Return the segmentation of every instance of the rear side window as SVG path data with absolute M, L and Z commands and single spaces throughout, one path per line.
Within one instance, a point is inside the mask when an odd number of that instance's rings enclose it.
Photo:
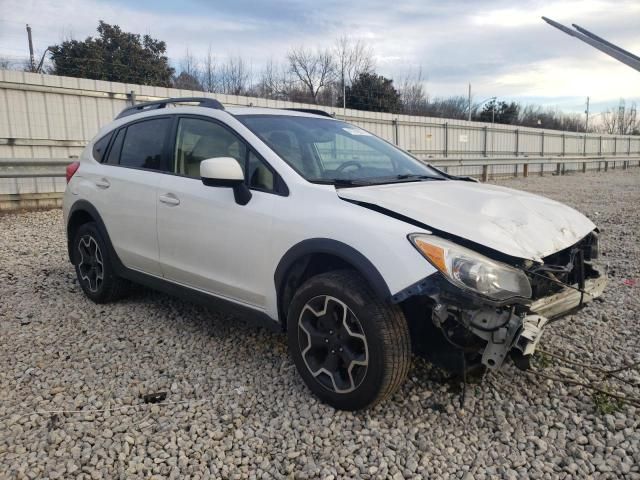
M 93 152 L 93 157 L 96 161 L 101 162 L 103 161 L 106 151 L 112 136 L 113 132 L 109 133 L 94 143 Z
M 131 167 L 158 170 L 164 169 L 162 160 L 165 141 L 169 133 L 171 122 L 170 118 L 160 118 L 135 123 L 130 125 L 126 128 L 126 132 L 120 155 L 120 165 Z

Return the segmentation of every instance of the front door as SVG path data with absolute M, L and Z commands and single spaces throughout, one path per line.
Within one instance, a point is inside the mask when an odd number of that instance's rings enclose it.
M 158 231 L 160 262 L 166 279 L 192 287 L 244 304 L 258 308 L 264 308 L 266 295 L 273 287 L 273 272 L 269 271 L 268 263 L 273 213 L 286 198 L 275 193 L 275 172 L 249 148 L 243 140 L 228 128 L 216 122 L 197 117 L 183 117 L 178 120 L 176 141 L 173 151 L 173 175 L 165 175 L 165 183 L 158 188 Z M 204 186 L 199 175 L 199 165 L 202 160 L 217 157 L 233 157 L 241 164 L 253 198 L 245 205 L 237 205 L 231 188 Z

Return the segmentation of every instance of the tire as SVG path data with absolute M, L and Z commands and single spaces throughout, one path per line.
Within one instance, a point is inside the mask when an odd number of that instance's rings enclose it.
M 127 290 L 128 282 L 116 275 L 110 256 L 107 243 L 94 222 L 84 223 L 79 227 L 74 237 L 73 244 L 74 264 L 78 281 L 85 295 L 94 302 L 100 304 L 110 302 L 122 297 Z
M 362 276 L 352 270 L 339 270 L 318 275 L 307 280 L 294 295 L 288 311 L 287 328 L 289 350 L 298 371 L 309 389 L 324 402 L 337 409 L 354 411 L 371 407 L 392 395 L 404 382 L 411 364 L 411 351 L 410 336 L 406 320 L 399 306 L 386 303 L 377 297 Z

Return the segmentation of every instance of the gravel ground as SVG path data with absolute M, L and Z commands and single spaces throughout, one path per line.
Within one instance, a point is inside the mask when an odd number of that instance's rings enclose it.
M 306 389 L 287 356 L 285 338 L 230 317 L 142 289 L 118 304 L 95 306 L 82 295 L 66 257 L 61 211 L 0 215 L 0 478 L 446 478 L 640 478 L 640 410 L 582 388 L 519 372 L 511 366 L 468 388 L 464 409 L 455 386 L 442 381 L 442 374 L 416 358 L 408 381 L 394 398 L 365 413 L 338 412 L 316 401 Z M 509 180 L 501 183 L 562 200 L 589 215 L 602 229 L 602 250 L 610 266 L 611 283 L 603 298 L 545 333 L 543 348 L 581 362 L 608 368 L 638 360 L 640 260 L 640 169 L 607 173 Z M 546 374 L 585 381 L 598 379 L 598 374 L 542 354 L 537 365 Z M 606 387 L 640 398 L 640 373 L 624 371 Z M 144 404 L 140 394 L 167 391 L 164 404 Z

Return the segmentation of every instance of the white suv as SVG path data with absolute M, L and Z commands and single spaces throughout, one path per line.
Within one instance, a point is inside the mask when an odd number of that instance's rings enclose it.
M 418 160 L 402 150 L 360 128 L 329 117 L 324 112 L 247 108 L 226 108 L 213 99 L 188 98 L 146 103 L 127 108 L 86 147 L 79 161 L 68 166 L 64 208 L 69 254 L 82 289 L 90 299 L 101 304 L 117 298 L 131 281 L 217 305 L 227 304 L 287 333 L 290 352 L 300 374 L 315 395 L 337 408 L 353 410 L 368 407 L 392 394 L 405 379 L 413 353 L 423 354 L 451 369 L 498 368 L 509 358 L 525 369 L 547 322 L 601 295 L 607 280 L 596 264 L 599 237 L 593 223 L 577 211 L 546 198 L 449 175 Z

